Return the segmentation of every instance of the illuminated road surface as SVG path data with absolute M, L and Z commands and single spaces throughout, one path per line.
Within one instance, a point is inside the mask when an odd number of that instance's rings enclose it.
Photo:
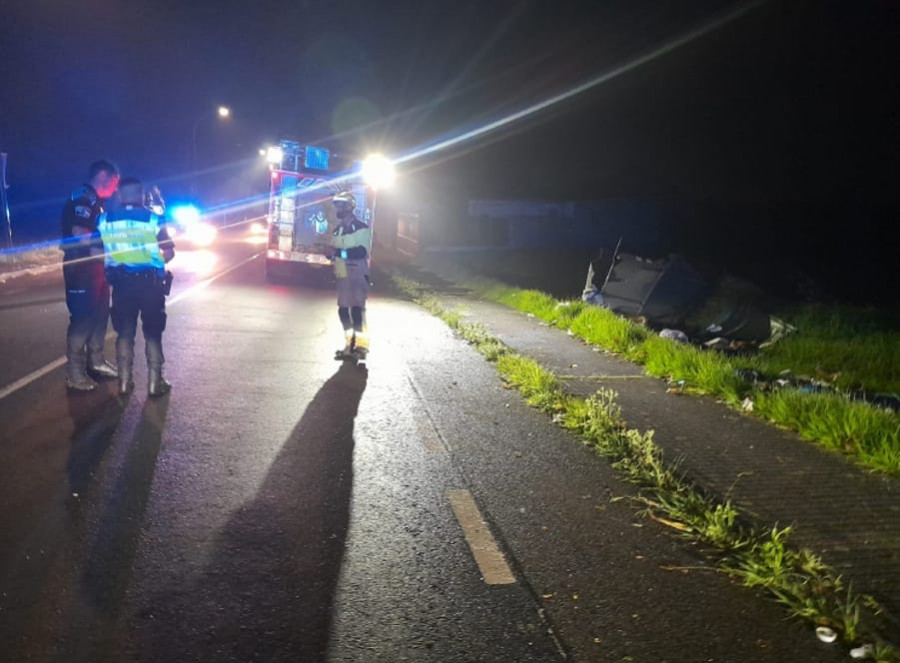
M 66 319 L 58 274 L 6 285 L 0 316 L 0 341 L 3 345 L 0 451 L 0 648 L 3 661 L 402 661 L 469 662 L 558 661 L 831 661 L 839 658 L 773 605 L 710 571 L 679 572 L 703 563 L 659 526 L 636 517 L 626 501 L 610 499 L 632 491 L 616 481 L 608 467 L 503 388 L 492 367 L 425 312 L 376 288 L 368 310 L 374 343 L 368 372 L 331 359 L 341 337 L 331 291 L 268 284 L 253 246 L 235 245 L 180 259 L 165 340 L 172 395 L 151 402 L 145 395 L 145 369 L 136 361 L 138 390 L 127 400 L 117 398 L 109 382 L 92 394 L 66 394 L 60 367 L 40 371 L 61 356 Z

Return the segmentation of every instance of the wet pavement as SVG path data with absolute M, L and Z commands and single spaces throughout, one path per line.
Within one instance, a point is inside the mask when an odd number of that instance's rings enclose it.
M 374 346 L 367 370 L 331 359 L 340 336 L 332 291 L 265 283 L 263 262 L 237 250 L 225 253 L 212 281 L 184 279 L 168 314 L 166 376 L 175 384 L 171 395 L 153 401 L 144 395 L 145 370 L 136 363 L 137 392 L 121 400 L 108 382 L 92 394 L 67 394 L 57 367 L 0 398 L 0 650 L 9 661 L 533 661 L 838 661 L 847 652 L 818 642 L 808 626 L 787 619 L 783 608 L 709 569 L 702 554 L 657 524 L 639 518 L 620 497 L 633 493 L 602 460 L 502 386 L 493 367 L 426 312 L 376 286 L 368 311 Z M 514 584 L 487 585 L 448 497 L 466 490 L 513 573 Z M 22 362 L 7 384 L 40 369 L 54 335 L 20 326 Z M 65 329 L 52 309 L 28 324 Z

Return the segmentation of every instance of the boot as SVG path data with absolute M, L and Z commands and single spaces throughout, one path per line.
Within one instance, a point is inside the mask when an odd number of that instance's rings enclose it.
M 102 352 L 91 351 L 89 354 L 88 369 L 89 372 L 101 378 L 108 379 L 112 379 L 118 376 L 117 367 L 105 360 Z
M 71 341 L 67 344 L 66 385 L 69 389 L 80 391 L 90 391 L 96 389 L 96 383 L 88 376 L 86 371 L 87 365 L 87 355 L 84 347 L 75 347 Z
M 116 355 L 118 367 L 118 381 L 119 387 L 118 394 L 125 395 L 132 393 L 134 387 L 133 376 L 134 340 L 119 337 L 116 343 Z
M 161 396 L 167 394 L 171 389 L 172 385 L 165 380 L 162 375 L 162 367 L 165 361 L 163 353 L 161 339 L 146 339 L 146 353 L 148 365 L 148 392 L 151 397 Z
M 336 351 L 335 354 L 335 359 L 341 360 L 350 358 L 353 356 L 354 346 L 354 337 L 351 329 L 351 331 L 346 332 L 345 337 L 346 342 L 344 348 Z
M 368 337 L 365 332 L 356 332 L 353 353 L 356 358 L 361 361 L 365 361 L 366 360 L 369 348 Z

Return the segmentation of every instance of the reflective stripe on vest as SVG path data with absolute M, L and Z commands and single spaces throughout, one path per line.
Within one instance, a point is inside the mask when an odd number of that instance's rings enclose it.
M 106 264 L 111 267 L 120 266 L 135 269 L 154 268 L 164 270 L 165 262 L 160 250 L 158 239 L 160 228 L 159 217 L 139 207 L 133 210 L 126 209 L 101 214 L 98 220 L 98 226 L 106 252 Z
M 336 233 L 340 232 L 342 234 L 334 234 L 332 242 L 334 247 L 340 249 L 348 249 L 358 247 L 362 247 L 369 251 L 371 246 L 371 231 L 369 227 L 360 227 L 344 235 L 342 227 L 335 231 Z

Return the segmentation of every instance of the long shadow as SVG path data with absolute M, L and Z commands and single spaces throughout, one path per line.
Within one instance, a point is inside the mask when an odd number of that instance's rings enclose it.
M 126 459 L 102 509 L 92 543 L 87 552 L 81 574 L 80 592 L 82 609 L 70 616 L 66 637 L 67 647 L 54 661 L 116 661 L 114 626 L 120 618 L 120 611 L 132 576 L 133 566 L 163 435 L 170 399 L 147 399 L 144 405 L 140 421 L 134 432 Z
M 94 392 L 86 394 L 66 395 L 69 415 L 75 425 L 70 440 L 70 453 L 66 468 L 70 487 L 73 493 L 84 494 L 90 486 L 93 474 L 111 443 L 125 409 L 125 402 L 110 395 L 107 389 L 102 387 Z
M 84 591 L 94 609 L 104 615 L 114 615 L 117 611 L 128 583 L 154 475 L 168 410 L 169 399 L 148 399 L 143 406 L 141 419 L 133 435 L 129 452 L 100 519 L 94 543 L 87 557 L 82 579 Z
M 345 363 L 320 389 L 285 442 L 254 499 L 240 508 L 220 532 L 207 567 L 194 585 L 179 594 L 156 597 L 153 628 L 144 635 L 150 639 L 137 654 L 142 660 L 284 661 L 314 663 L 326 660 L 334 597 L 342 563 L 350 515 L 354 421 L 367 379 L 364 369 Z
M 48 492 L 44 491 L 34 495 L 34 499 L 43 501 L 40 515 L 28 524 L 27 531 L 18 528 L 14 531 L 7 530 L 3 533 L 16 541 L 15 550 L 0 572 L 4 592 L 2 605 L 4 617 L 0 621 L 0 651 L 6 651 L 12 660 L 25 660 L 34 642 L 23 634 L 41 633 L 42 612 L 46 609 L 46 597 L 60 593 L 59 585 L 68 572 L 58 568 L 70 569 L 72 553 L 80 548 L 83 535 L 82 505 L 97 486 L 93 476 L 112 442 L 124 411 L 124 405 L 102 387 L 93 392 L 85 394 L 67 394 L 67 407 L 73 426 L 69 441 L 69 454 L 65 468 L 68 485 L 62 482 Z M 35 434 L 48 435 L 43 430 Z

